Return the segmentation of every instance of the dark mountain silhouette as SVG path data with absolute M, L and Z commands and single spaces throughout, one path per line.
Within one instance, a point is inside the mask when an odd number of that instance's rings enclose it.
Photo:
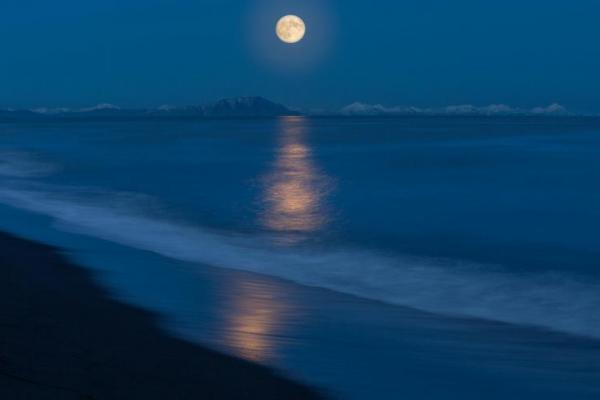
M 175 107 L 163 106 L 155 110 L 148 110 L 149 114 L 156 115 L 174 115 L 212 117 L 268 117 L 292 115 L 300 114 L 282 105 L 259 96 L 254 97 L 239 97 L 223 99 L 217 101 L 198 106 Z
M 275 116 L 296 115 L 297 113 L 280 104 L 275 103 L 262 97 L 236 97 L 238 98 L 223 99 L 203 107 L 204 114 L 207 116 Z

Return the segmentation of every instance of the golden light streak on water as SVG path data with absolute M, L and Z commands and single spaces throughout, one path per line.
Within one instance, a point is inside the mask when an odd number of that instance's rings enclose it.
M 272 230 L 286 232 L 311 232 L 322 228 L 329 219 L 323 201 L 330 189 L 330 179 L 319 170 L 313 161 L 311 150 L 306 142 L 306 120 L 301 117 L 285 117 L 280 120 L 281 126 L 279 145 L 276 158 L 272 169 L 265 179 L 265 189 L 263 195 L 263 201 L 265 208 L 262 218 L 263 225 Z
M 262 282 L 237 280 L 231 290 L 231 294 L 227 321 L 225 341 L 228 347 L 232 349 L 237 356 L 255 362 L 266 363 L 276 356 L 279 345 L 283 339 L 283 331 L 286 325 L 288 316 L 291 310 L 288 304 L 274 292 L 274 288 Z

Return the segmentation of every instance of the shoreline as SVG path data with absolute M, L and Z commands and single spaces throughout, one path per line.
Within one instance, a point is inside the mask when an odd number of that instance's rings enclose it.
M 94 283 L 89 271 L 70 262 L 55 248 L 0 232 L 0 398 L 67 399 L 155 398 L 254 399 L 300 399 L 323 398 L 315 390 L 280 376 L 268 368 L 239 359 L 169 336 L 160 329 L 154 314 L 112 299 Z

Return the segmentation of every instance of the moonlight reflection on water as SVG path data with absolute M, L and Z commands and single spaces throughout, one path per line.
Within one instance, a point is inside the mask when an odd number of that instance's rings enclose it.
M 312 158 L 311 150 L 306 141 L 307 131 L 304 118 L 300 117 L 286 117 L 281 119 L 281 129 L 276 159 L 270 172 L 265 179 L 265 187 L 262 200 L 265 206 L 261 219 L 262 225 L 273 231 L 293 233 L 304 233 L 313 232 L 322 228 L 329 221 L 324 201 L 331 188 L 331 179 L 322 173 L 315 164 Z

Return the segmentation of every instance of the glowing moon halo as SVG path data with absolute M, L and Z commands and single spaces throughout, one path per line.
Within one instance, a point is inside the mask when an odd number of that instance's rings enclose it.
M 276 25 L 276 33 L 279 39 L 284 42 L 290 44 L 296 43 L 303 39 L 306 31 L 306 27 L 304 21 L 300 17 L 293 15 L 285 15 L 279 19 Z

